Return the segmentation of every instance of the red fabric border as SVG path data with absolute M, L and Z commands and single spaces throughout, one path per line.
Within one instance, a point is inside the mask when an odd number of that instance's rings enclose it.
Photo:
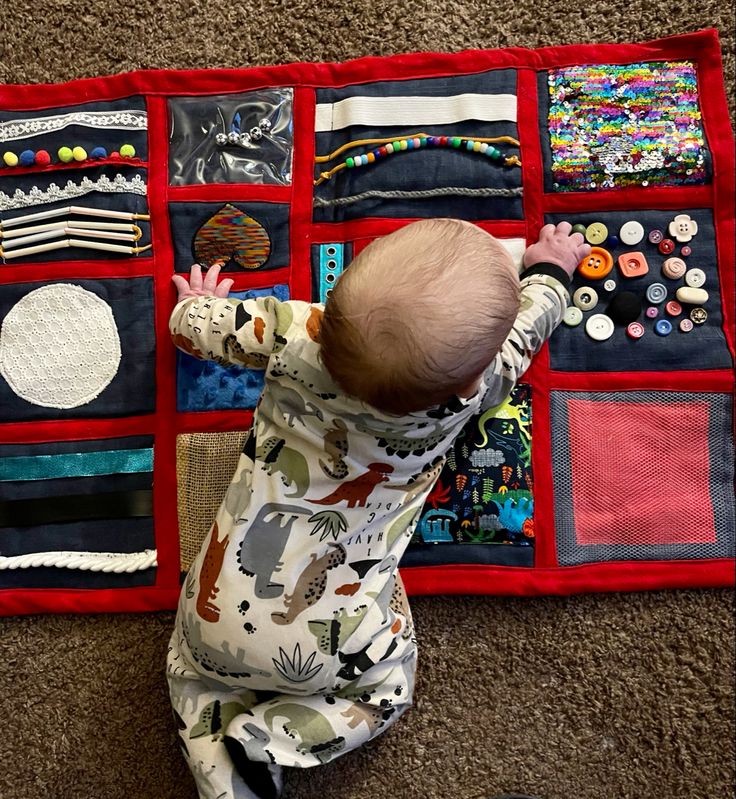
M 460 565 L 402 568 L 401 575 L 409 595 L 454 594 L 486 594 L 515 596 L 546 595 L 566 595 L 578 593 L 632 591 L 692 588 L 714 588 L 733 587 L 736 583 L 734 559 L 710 559 L 687 561 L 620 561 L 555 568 L 526 568 L 480 565 Z
M 735 198 L 733 137 L 729 125 L 717 30 L 712 29 L 640 44 L 584 44 L 528 50 L 519 48 L 451 54 L 419 53 L 386 58 L 368 57 L 341 64 L 292 64 L 236 70 L 142 71 L 57 85 L 0 86 L 0 107 L 23 111 L 78 104 L 80 99 L 101 101 L 145 94 L 149 111 L 149 202 L 152 218 L 153 254 L 127 262 L 84 261 L 3 266 L 2 283 L 37 282 L 53 278 L 154 276 L 155 290 L 157 411 L 155 415 L 121 419 L 71 420 L 0 425 L 0 441 L 30 443 L 48 440 L 87 439 L 153 433 L 155 437 L 154 508 L 159 565 L 155 587 L 90 591 L 46 589 L 0 591 L 0 613 L 136 611 L 174 608 L 179 592 L 178 529 L 176 506 L 176 436 L 181 433 L 241 430 L 251 425 L 252 412 L 235 411 L 180 414 L 176 412 L 175 353 L 168 343 L 167 320 L 176 295 L 170 283 L 173 256 L 167 203 L 234 201 L 290 203 L 290 266 L 269 272 L 234 274 L 236 291 L 287 282 L 294 299 L 310 299 L 310 244 L 342 240 L 364 243 L 414 220 L 402 219 L 368 219 L 336 224 L 311 224 L 314 87 L 471 73 L 506 67 L 518 69 L 519 126 L 523 169 L 525 220 L 479 223 L 497 236 L 534 238 L 546 213 L 629 208 L 714 207 L 726 337 L 734 353 Z M 583 63 L 615 63 L 683 58 L 697 63 L 703 122 L 713 158 L 713 185 L 701 187 L 630 189 L 592 194 L 544 195 L 541 150 L 538 133 L 537 70 Z M 704 372 L 582 374 L 550 371 L 546 346 L 525 376 L 533 391 L 536 552 L 534 569 L 473 565 L 402 569 L 409 593 L 462 593 L 527 594 L 734 585 L 733 559 L 684 562 L 617 562 L 558 568 L 556 564 L 550 455 L 549 390 L 666 389 L 684 391 L 733 391 L 734 375 L 724 369 Z M 166 96 L 232 93 L 279 85 L 295 86 L 293 184 L 289 186 L 216 185 L 168 187 L 168 125 Z

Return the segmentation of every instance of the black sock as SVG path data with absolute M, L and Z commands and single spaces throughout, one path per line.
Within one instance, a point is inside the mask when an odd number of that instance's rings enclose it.
M 224 744 L 227 751 L 232 760 L 236 770 L 250 789 L 261 799 L 278 799 L 278 792 L 266 762 L 252 761 L 247 757 L 241 744 L 233 738 L 224 735 Z

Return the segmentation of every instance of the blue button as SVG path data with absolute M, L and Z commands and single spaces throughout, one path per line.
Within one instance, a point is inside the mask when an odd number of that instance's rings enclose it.
M 656 322 L 655 327 L 655 331 L 658 335 L 663 336 L 669 335 L 672 331 L 672 325 L 667 319 L 663 319 Z

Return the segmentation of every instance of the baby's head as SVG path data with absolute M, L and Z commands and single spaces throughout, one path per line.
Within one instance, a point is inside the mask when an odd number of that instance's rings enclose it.
M 469 223 L 452 219 L 434 219 L 415 222 L 368 245 L 338 280 L 327 302 L 319 334 L 323 361 L 334 380 L 348 393 L 388 413 L 403 414 L 423 410 L 469 392 L 496 355 L 510 331 L 519 310 L 519 277 L 510 255 L 494 237 Z

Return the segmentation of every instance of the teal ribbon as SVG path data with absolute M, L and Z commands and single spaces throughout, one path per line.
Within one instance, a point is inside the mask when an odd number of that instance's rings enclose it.
M 153 448 L 117 450 L 30 456 L 20 456 L 0 458 L 0 481 L 39 480 L 73 477 L 81 477 L 125 473 L 138 473 L 153 471 Z

